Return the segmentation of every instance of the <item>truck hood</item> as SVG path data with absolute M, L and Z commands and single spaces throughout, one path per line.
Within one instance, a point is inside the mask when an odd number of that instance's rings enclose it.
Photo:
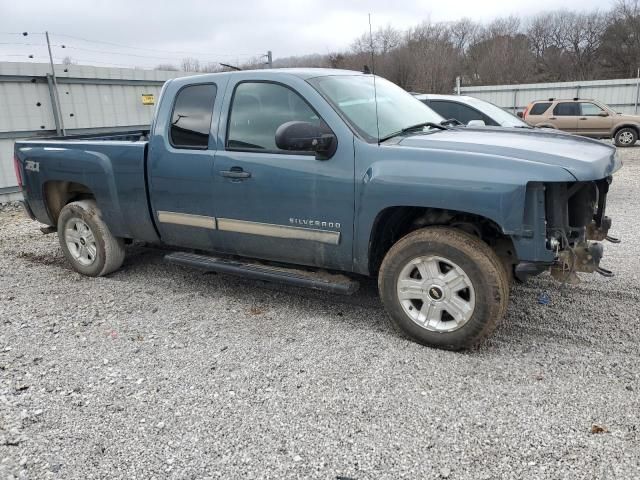
M 573 175 L 577 180 L 584 181 L 600 179 L 610 175 L 622 166 L 614 147 L 597 140 L 551 131 L 532 129 L 477 128 L 461 127 L 443 131 L 432 131 L 404 137 L 397 141 L 397 146 L 461 152 L 473 154 L 498 156 L 521 162 L 531 162 L 562 167 Z

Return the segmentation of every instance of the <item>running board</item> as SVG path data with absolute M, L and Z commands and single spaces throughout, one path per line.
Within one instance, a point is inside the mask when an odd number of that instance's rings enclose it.
M 224 258 L 200 255 L 183 252 L 167 254 L 164 258 L 170 264 L 193 267 L 207 271 L 212 271 L 265 281 L 287 284 L 319 290 L 348 295 L 352 294 L 358 290 L 359 286 L 358 282 L 344 275 L 338 274 L 332 274 L 322 271 L 307 271 L 298 269 L 266 265 L 256 262 L 233 260 Z

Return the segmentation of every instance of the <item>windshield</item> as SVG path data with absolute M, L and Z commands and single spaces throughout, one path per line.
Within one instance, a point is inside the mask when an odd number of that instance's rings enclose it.
M 528 127 L 530 126 L 521 120 L 516 116 L 489 102 L 471 97 L 467 97 L 468 103 L 484 113 L 503 127 Z
M 439 123 L 445 119 L 400 87 L 380 77 L 376 77 L 376 95 L 374 96 L 373 75 L 361 75 L 347 76 L 339 76 L 327 76 L 310 79 L 309 83 L 331 102 L 353 127 L 359 133 L 369 142 L 374 142 L 400 131 L 404 128 L 427 122 Z M 376 96 L 377 98 L 377 107 L 378 125 L 376 125 Z

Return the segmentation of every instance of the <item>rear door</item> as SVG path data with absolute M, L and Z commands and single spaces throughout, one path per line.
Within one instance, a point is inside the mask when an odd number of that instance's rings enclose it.
M 530 125 L 534 126 L 547 121 L 547 116 L 544 115 L 552 104 L 552 102 L 536 102 L 532 103 L 526 112 L 523 119 L 526 122 Z
M 150 202 L 161 238 L 165 243 L 193 248 L 211 249 L 215 226 L 213 207 L 213 195 L 214 183 L 212 174 L 217 144 L 216 140 L 217 122 L 213 111 L 219 111 L 226 77 L 217 77 L 215 81 L 207 81 L 186 83 L 180 80 L 169 83 L 162 97 L 174 101 L 161 102 L 156 117 L 147 163 Z
M 577 125 L 577 133 L 587 136 L 609 136 L 612 126 L 613 120 L 608 112 L 593 102 L 579 102 L 580 112 Z
M 221 147 L 216 155 L 214 200 L 218 228 L 215 250 L 242 256 L 339 269 L 351 269 L 354 207 L 354 157 L 353 134 L 320 95 L 305 80 L 292 76 L 278 77 L 278 83 L 268 74 L 236 75 L 236 79 L 229 82 L 223 110 L 224 126 L 219 139 Z M 304 121 L 318 124 L 338 137 L 337 152 L 329 159 L 319 161 L 313 153 L 282 151 L 275 144 L 275 132 L 279 126 L 290 121 Z
M 578 119 L 580 113 L 578 102 L 558 102 L 553 109 L 552 114 L 548 120 L 554 127 L 564 131 L 576 133 L 577 129 Z

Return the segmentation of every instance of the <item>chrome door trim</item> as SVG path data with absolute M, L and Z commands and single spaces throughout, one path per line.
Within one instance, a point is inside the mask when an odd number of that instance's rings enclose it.
M 280 225 L 232 219 L 218 218 L 217 220 L 218 230 L 224 231 L 289 239 L 311 240 L 332 245 L 338 245 L 340 240 L 340 232 Z
M 165 211 L 158 211 L 158 218 L 159 222 L 186 226 L 205 228 L 215 230 L 216 228 L 216 220 L 214 217 Z
M 309 240 L 332 245 L 338 245 L 340 241 L 340 232 L 336 231 L 325 230 L 256 222 L 234 219 L 212 217 L 168 211 L 158 211 L 158 222 L 187 226 L 196 227 L 229 232 L 289 239 Z

